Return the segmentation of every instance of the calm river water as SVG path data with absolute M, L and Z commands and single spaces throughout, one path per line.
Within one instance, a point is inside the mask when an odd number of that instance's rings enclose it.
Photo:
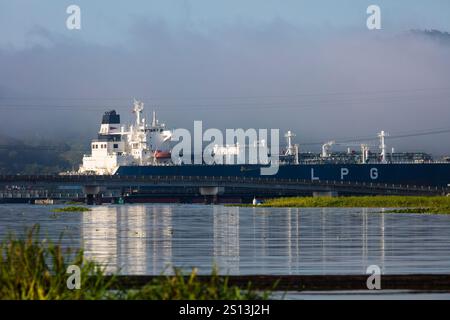
M 382 209 L 304 208 L 246 208 L 205 205 L 148 204 L 143 205 L 115 205 L 94 206 L 90 212 L 78 213 L 51 213 L 52 206 L 22 205 L 0 205 L 0 235 L 3 239 L 9 232 L 22 233 L 26 227 L 37 223 L 41 224 L 41 236 L 55 240 L 64 232 L 64 245 L 84 248 L 86 256 L 108 264 L 108 271 L 119 271 L 124 274 L 160 274 L 172 266 L 186 268 L 197 267 L 201 273 L 209 273 L 215 264 L 223 274 L 364 274 L 368 265 L 379 265 L 383 273 L 395 274 L 404 273 L 450 273 L 450 215 L 384 214 Z

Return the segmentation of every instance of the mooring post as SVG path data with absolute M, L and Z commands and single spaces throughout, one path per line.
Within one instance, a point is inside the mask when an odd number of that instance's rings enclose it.
M 86 194 L 86 196 L 85 201 L 86 205 L 93 205 L 94 203 L 94 195 L 92 194 Z
M 218 197 L 219 195 L 224 193 L 224 189 L 223 187 L 215 186 L 202 186 L 204 187 L 199 187 L 199 190 L 200 194 L 204 196 L 204 203 L 207 204 L 211 203 L 216 204 L 218 203 Z
M 95 195 L 95 204 L 100 205 L 103 203 L 103 194 L 101 193 L 99 193 Z
M 91 185 L 86 185 L 88 186 L 83 186 L 83 191 L 86 197 L 86 204 L 89 205 L 93 205 L 96 198 L 100 191 L 100 187 L 99 186 Z

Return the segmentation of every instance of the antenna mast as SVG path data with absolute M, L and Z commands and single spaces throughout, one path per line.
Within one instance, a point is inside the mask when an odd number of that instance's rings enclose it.
M 381 163 L 387 163 L 386 154 L 386 150 L 385 137 L 390 135 L 383 130 L 378 134 L 378 136 L 380 139 L 380 145 L 379 147 L 381 151 Z
M 133 112 L 137 113 L 136 114 L 136 125 L 139 127 L 141 124 L 141 114 L 144 108 L 144 106 L 143 102 L 137 101 L 135 98 L 134 100 L 134 105 Z

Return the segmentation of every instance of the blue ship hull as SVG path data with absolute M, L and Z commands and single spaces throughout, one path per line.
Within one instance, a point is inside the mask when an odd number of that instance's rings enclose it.
M 411 163 L 407 164 L 340 164 L 290 165 L 280 165 L 277 175 L 262 176 L 266 178 L 281 179 L 299 179 L 306 180 L 366 182 L 408 185 L 415 185 L 447 187 L 450 183 L 450 163 L 422 163 L 420 164 Z M 117 175 L 133 175 L 198 176 L 213 176 L 217 177 L 224 176 L 261 177 L 260 173 L 261 165 L 175 165 L 171 166 L 120 166 L 116 172 Z

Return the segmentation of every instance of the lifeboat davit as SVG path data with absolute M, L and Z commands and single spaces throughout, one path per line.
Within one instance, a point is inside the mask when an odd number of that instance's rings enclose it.
M 157 159 L 164 159 L 171 158 L 171 153 L 168 151 L 166 151 L 156 150 L 154 156 Z

